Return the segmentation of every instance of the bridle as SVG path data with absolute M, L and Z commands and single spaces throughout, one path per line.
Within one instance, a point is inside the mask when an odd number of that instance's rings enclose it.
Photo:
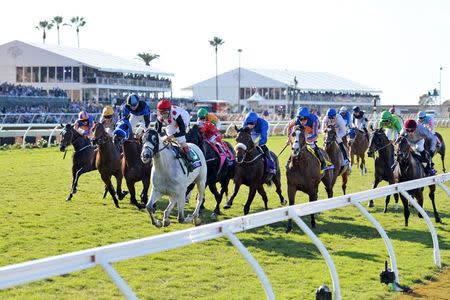
M 152 134 L 148 133 L 148 135 L 145 140 L 147 140 L 144 142 L 143 149 L 145 149 L 153 153 L 154 156 L 163 150 L 169 147 L 172 144 L 169 142 L 164 142 L 164 148 L 163 146 L 160 150 L 159 147 L 159 139 L 158 135 L 159 135 L 155 130 L 155 134 Z M 152 150 L 147 143 L 149 143 L 154 146 Z
M 372 152 L 374 154 L 379 151 L 385 148 L 386 148 L 392 144 L 388 142 L 387 143 L 387 144 L 380 147 L 376 147 L 378 146 L 378 142 L 376 145 L 373 145 L 377 148 L 371 151 L 369 147 L 369 152 Z M 374 136 L 376 135 L 372 136 L 371 142 L 372 142 L 374 137 L 376 137 Z
M 250 147 L 246 145 L 246 143 L 238 142 L 239 143 L 235 146 L 236 152 L 240 149 L 241 149 L 244 151 L 244 155 L 243 155 L 241 160 L 240 161 L 236 154 L 236 163 L 241 164 L 248 164 L 253 162 L 261 156 L 262 156 L 262 153 L 260 153 L 250 160 L 245 160 L 249 152 L 250 152 L 257 148 L 253 142 L 251 143 L 247 142 L 247 143 L 252 145 Z

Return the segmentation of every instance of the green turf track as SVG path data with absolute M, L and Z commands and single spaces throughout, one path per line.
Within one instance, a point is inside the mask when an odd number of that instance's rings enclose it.
M 150 224 L 148 214 L 128 204 L 128 198 L 122 201 L 121 209 L 115 208 L 110 197 L 101 200 L 103 185 L 96 171 L 81 177 L 78 192 L 69 204 L 65 201 L 70 185 L 71 152 L 65 161 L 57 148 L 45 149 L 0 151 L 0 266 L 159 234 L 192 227 L 190 224 L 177 224 L 175 210 L 170 228 L 157 229 Z M 220 239 L 115 264 L 115 266 L 140 299 L 263 299 L 264 291 L 252 269 L 226 239 Z M 316 232 L 331 254 L 339 274 L 343 299 L 385 299 L 393 295 L 389 288 L 379 283 L 379 274 L 388 256 L 384 243 L 372 225 L 353 207 L 318 214 Z M 284 223 L 278 223 L 237 235 L 262 266 L 273 286 L 274 292 L 278 299 L 314 299 L 314 289 L 324 283 L 331 286 L 331 280 L 325 262 L 308 237 L 296 228 L 294 233 L 284 234 Z M 396 252 L 401 281 L 409 286 L 425 279 L 436 272 L 433 261 L 431 238 L 424 221 L 412 212 L 409 228 L 403 227 L 403 211 L 394 212 L 392 203 L 387 214 L 382 213 L 383 199 L 376 199 L 375 208 L 368 209 L 386 229 Z M 92 269 L 29 284 L 0 292 L 0 299 L 121 299 L 122 295 L 102 269 L 98 267 Z M 437 206 L 444 223 L 436 225 L 444 266 L 450 263 L 450 199 L 438 187 Z M 373 159 L 368 158 L 368 175 L 363 177 L 355 170 L 349 180 L 347 192 L 351 193 L 370 189 L 373 181 Z M 221 220 L 242 215 L 243 205 L 249 189 L 243 187 L 231 210 L 222 210 Z M 269 147 L 278 153 L 285 142 L 283 137 L 270 137 Z M 273 187 L 268 187 L 269 208 L 281 207 Z M 214 206 L 214 201 L 209 191 L 203 220 L 210 223 L 209 216 Z M 250 211 L 257 212 L 263 209 L 262 199 L 257 194 Z M 284 166 L 288 155 L 287 151 L 281 156 L 283 193 L 286 197 Z M 445 137 L 447 145 L 450 145 L 450 129 L 438 129 Z M 304 194 L 297 194 L 297 204 L 308 201 Z M 426 197 L 425 206 L 427 212 L 431 210 L 431 202 Z M 339 179 L 334 195 L 341 195 Z M 435 158 L 437 171 L 441 172 L 441 162 Z M 166 208 L 167 198 L 159 203 L 159 208 Z M 325 199 L 324 190 L 321 186 L 319 199 Z M 186 210 L 191 213 L 194 204 L 192 200 Z M 446 166 L 450 170 L 450 161 L 447 157 Z

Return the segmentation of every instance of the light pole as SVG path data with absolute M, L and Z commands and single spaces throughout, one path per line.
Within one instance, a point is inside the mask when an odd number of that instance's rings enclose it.
M 240 87 L 241 81 L 241 57 L 242 49 L 238 49 L 238 62 L 239 60 L 238 69 L 238 97 L 237 102 L 238 112 L 240 112 L 240 93 L 241 85 Z
M 439 95 L 440 99 L 439 104 L 442 105 L 442 92 L 441 88 L 442 84 L 442 71 L 443 69 L 441 65 L 440 70 L 439 85 Z
M 297 86 L 298 82 L 296 76 L 294 76 L 294 88 L 292 92 L 292 100 L 291 115 L 291 119 L 294 119 L 295 111 L 295 100 L 297 92 Z

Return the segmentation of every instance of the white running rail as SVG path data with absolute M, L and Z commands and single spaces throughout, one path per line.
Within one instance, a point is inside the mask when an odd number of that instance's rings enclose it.
M 335 299 L 341 299 L 341 293 L 338 275 L 330 255 L 320 240 L 299 217 L 353 205 L 357 207 L 375 226 L 386 244 L 397 282 L 399 283 L 398 269 L 392 245 L 385 231 L 381 226 L 360 203 L 393 194 L 400 193 L 407 197 L 411 202 L 422 214 L 430 230 L 433 242 L 433 255 L 436 266 L 441 267 L 439 245 L 435 229 L 428 216 L 406 192 L 409 190 L 434 184 L 441 186 L 450 197 L 450 191 L 443 183 L 450 180 L 450 173 L 444 174 L 420 179 L 356 193 L 313 202 L 275 209 L 193 228 L 136 240 L 109 245 L 66 254 L 3 267 L 0 268 L 0 290 L 6 288 L 94 267 L 98 265 L 102 267 L 128 299 L 138 299 L 133 292 L 117 271 L 113 268 L 112 263 L 181 247 L 221 237 L 227 237 L 244 257 L 256 272 L 265 290 L 267 299 L 275 299 L 273 291 L 269 281 L 263 270 L 235 234 L 247 230 L 286 220 L 291 218 L 313 241 L 326 261 L 332 280 Z

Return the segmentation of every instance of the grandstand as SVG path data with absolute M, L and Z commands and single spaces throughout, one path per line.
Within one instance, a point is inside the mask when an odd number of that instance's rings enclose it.
M 0 83 L 7 82 L 17 85 L 32 85 L 36 88 L 44 90 L 49 94 L 56 88 L 64 90 L 72 101 L 113 103 L 118 99 L 122 100 L 125 95 L 131 92 L 136 93 L 143 97 L 151 99 L 157 99 L 171 92 L 171 79 L 174 74 L 153 68 L 137 61 L 129 60 L 99 51 L 81 48 L 75 48 L 60 46 L 13 41 L 0 46 Z
M 252 108 L 258 111 L 267 110 L 271 112 L 289 111 L 292 106 L 304 105 L 320 111 L 329 107 L 331 103 L 335 106 L 344 105 L 348 106 L 359 105 L 365 110 L 379 102 L 379 95 L 381 91 L 333 74 L 322 72 L 312 72 L 266 69 L 252 69 L 240 68 L 218 75 L 219 91 L 219 99 L 228 100 L 235 111 L 242 111 L 242 106 L 246 108 Z M 183 89 L 192 91 L 194 99 L 205 100 L 215 99 L 215 77 L 192 85 Z M 239 96 L 241 108 L 237 109 L 238 91 L 240 85 Z M 261 98 L 255 101 L 252 96 L 260 94 Z

